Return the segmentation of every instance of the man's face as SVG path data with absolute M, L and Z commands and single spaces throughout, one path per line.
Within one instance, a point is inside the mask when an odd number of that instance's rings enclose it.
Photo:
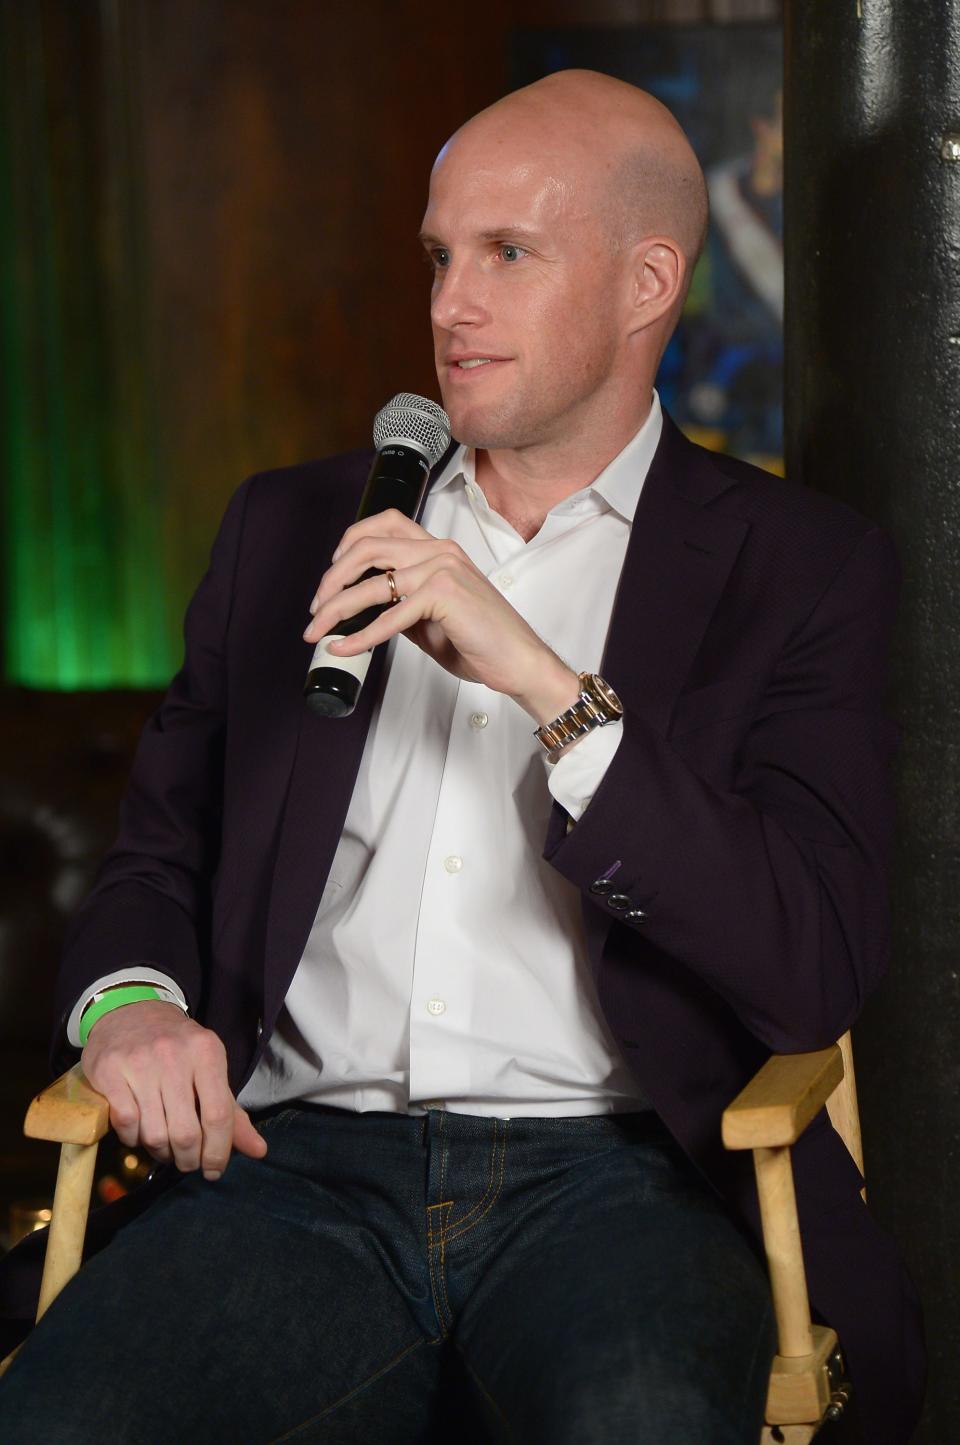
M 604 232 L 601 209 L 589 201 L 598 192 L 588 179 L 577 175 L 576 160 L 536 154 L 536 148 L 502 135 L 459 135 L 441 156 L 433 173 L 422 238 L 434 270 L 431 311 L 438 378 L 455 437 L 469 445 L 488 449 L 564 444 L 586 426 L 601 426 L 623 377 L 625 267 Z

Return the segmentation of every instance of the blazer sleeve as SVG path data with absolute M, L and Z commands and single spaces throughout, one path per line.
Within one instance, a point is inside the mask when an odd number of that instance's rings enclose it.
M 882 530 L 865 532 L 785 646 L 738 748 L 733 787 L 726 791 L 705 779 L 682 757 L 681 742 L 662 737 L 637 714 L 626 714 L 622 742 L 581 820 L 570 830 L 560 808 L 555 808 L 544 856 L 610 918 L 699 975 L 727 1000 L 744 1024 L 774 1051 L 798 1051 L 826 1046 L 848 1028 L 887 966 L 890 934 L 887 883 L 893 821 L 891 768 L 897 733 L 882 711 L 887 655 L 899 577 L 893 546 Z M 624 942 L 637 968 L 643 968 L 643 950 Z M 608 878 L 616 891 L 603 895 L 590 886 Z
M 74 1057 L 66 1043 L 66 1023 L 79 995 L 101 976 L 137 963 L 159 969 L 176 981 L 195 1013 L 203 990 L 204 946 L 210 911 L 211 883 L 219 858 L 226 702 L 226 636 L 230 620 L 240 544 L 252 478 L 240 487 L 229 504 L 213 546 L 209 567 L 188 607 L 184 625 L 185 651 L 183 664 L 141 737 L 120 815 L 119 835 L 99 871 L 93 888 L 71 924 L 55 992 L 56 1019 L 52 1053 L 54 1070 L 68 1066 Z

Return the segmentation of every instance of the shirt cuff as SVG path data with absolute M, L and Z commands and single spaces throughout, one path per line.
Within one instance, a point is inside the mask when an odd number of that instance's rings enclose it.
M 590 802 L 611 763 L 623 737 L 623 722 L 617 721 L 596 728 L 581 739 L 553 764 L 547 763 L 549 789 L 553 797 L 567 812 L 574 821 L 578 821 Z
M 139 967 L 132 964 L 125 968 L 101 977 L 82 994 L 70 1014 L 67 1025 L 67 1038 L 70 1045 L 77 1049 L 82 1048 L 79 1035 L 80 1016 L 96 994 L 106 988 L 117 985 L 138 983 L 153 984 L 170 992 L 186 1012 L 189 1004 L 179 985 L 169 976 L 148 966 Z

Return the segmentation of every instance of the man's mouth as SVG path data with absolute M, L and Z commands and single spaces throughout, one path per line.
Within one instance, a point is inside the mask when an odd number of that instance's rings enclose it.
M 446 368 L 453 373 L 473 372 L 492 365 L 503 365 L 512 358 L 494 355 L 474 354 L 458 355 L 454 354 L 447 357 L 445 361 Z

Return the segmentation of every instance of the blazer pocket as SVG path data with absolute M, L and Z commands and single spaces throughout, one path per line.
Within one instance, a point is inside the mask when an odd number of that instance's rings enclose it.
M 680 694 L 674 707 L 668 732 L 668 737 L 675 737 L 754 710 L 763 691 L 766 674 L 756 671 L 724 679 Z

